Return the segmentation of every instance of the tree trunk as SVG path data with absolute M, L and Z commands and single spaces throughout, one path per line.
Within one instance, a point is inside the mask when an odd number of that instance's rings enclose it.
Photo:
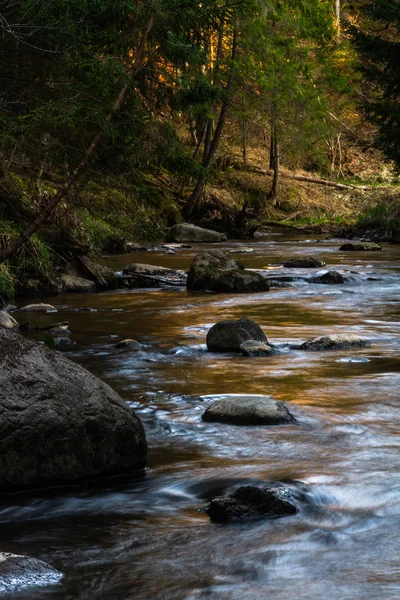
M 220 141 L 225 123 L 230 102 L 232 89 L 234 83 L 235 71 L 235 61 L 237 53 L 238 39 L 238 31 L 236 25 L 233 34 L 233 38 L 231 54 L 231 61 L 227 84 L 225 90 L 225 97 L 222 104 L 217 124 L 209 148 L 207 156 L 205 156 L 202 164 L 206 170 L 211 164 L 217 151 Z M 184 206 L 181 213 L 189 220 L 202 195 L 206 181 L 206 173 L 199 177 L 199 178 L 191 195 Z
M 268 196 L 271 199 L 275 201 L 278 195 L 279 183 L 279 168 L 280 164 L 279 159 L 279 148 L 277 128 L 277 108 L 275 102 L 272 107 L 271 114 L 270 158 L 270 168 L 273 172 L 273 180 L 271 189 Z
M 0 264 L 8 259 L 13 253 L 17 252 L 44 223 L 56 207 L 66 196 L 76 182 L 79 175 L 95 151 L 103 136 L 103 132 L 99 132 L 93 138 L 90 144 L 87 148 L 81 160 L 65 181 L 59 190 L 19 237 L 9 244 L 0 254 Z M 122 105 L 126 95 L 129 81 L 137 70 L 140 68 L 148 37 L 154 23 L 154 15 L 151 15 L 144 31 L 134 60 L 128 74 L 128 80 L 122 87 L 115 101 L 106 117 L 106 121 L 110 122 L 112 118 Z

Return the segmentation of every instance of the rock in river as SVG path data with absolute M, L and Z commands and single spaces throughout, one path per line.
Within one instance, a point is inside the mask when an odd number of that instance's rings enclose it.
M 133 352 L 139 351 L 143 348 L 141 344 L 135 340 L 133 339 L 128 338 L 123 340 L 122 340 L 115 345 L 115 348 L 122 350 L 128 350 L 135 351 Z
M 310 279 L 310 283 L 321 284 L 343 284 L 345 281 L 343 275 L 337 271 L 333 270 L 329 270 L 317 274 Z
M 369 345 L 369 341 L 366 339 L 354 334 L 334 334 L 332 335 L 322 336 L 314 338 L 305 342 L 298 347 L 299 350 L 327 350 L 357 347 L 364 347 Z
M 32 304 L 26 305 L 18 309 L 18 312 L 36 312 L 53 313 L 57 312 L 57 309 L 53 306 L 49 304 L 40 303 L 38 304 Z
M 206 341 L 208 350 L 215 352 L 241 352 L 241 345 L 249 340 L 268 344 L 267 338 L 259 325 L 250 319 L 243 318 L 238 320 L 226 320 L 218 322 L 208 331 Z
M 8 313 L 4 311 L 0 311 L 0 327 L 2 327 L 8 329 L 18 329 L 19 325 L 17 321 L 10 315 Z
M 372 242 L 354 241 L 353 242 L 349 242 L 342 245 L 339 249 L 341 251 L 377 251 L 382 250 L 382 246 Z
M 252 340 L 247 340 L 249 341 L 244 342 L 239 346 L 244 356 L 254 357 L 271 356 L 278 354 L 277 350 L 264 342 L 260 342 Z
M 230 258 L 224 253 L 218 250 L 210 250 L 197 254 L 193 261 L 187 279 L 187 290 L 208 290 L 223 293 L 247 293 L 269 291 L 269 282 L 258 273 L 252 271 L 241 269 L 234 259 Z
M 189 242 L 193 243 L 197 242 L 210 243 L 215 243 L 227 241 L 226 235 L 212 230 L 206 229 L 187 223 L 181 223 L 174 225 L 168 229 L 166 239 L 167 242 L 176 242 L 180 243 Z
M 18 555 L 10 553 L 0 552 L 0 593 L 12 592 L 19 589 L 34 586 L 54 585 L 59 582 L 62 577 L 61 573 L 43 561 L 23 555 Z
M 243 486 L 238 489 L 230 496 L 213 499 L 205 509 L 211 520 L 217 523 L 224 523 L 232 521 L 265 517 L 281 517 L 295 514 L 297 510 L 288 490 L 278 487 L 264 488 L 264 489 L 253 486 Z
M 85 279 L 74 275 L 68 274 L 62 274 L 61 278 L 65 286 L 65 291 L 68 293 L 90 293 L 96 291 L 96 286 L 95 282 L 88 279 Z
M 146 462 L 147 447 L 142 423 L 130 407 L 107 385 L 78 365 L 57 352 L 38 345 L 9 330 L 0 328 L 0 491 L 29 487 L 62 484 L 110 475 L 130 474 L 143 470 Z
M 238 425 L 273 425 L 289 423 L 296 423 L 295 419 L 289 411 L 284 403 L 273 399 L 268 396 L 251 396 L 231 395 L 216 401 L 206 410 L 202 417 L 203 421 L 207 421 L 227 423 Z
M 325 262 L 312 256 L 305 256 L 301 257 L 294 257 L 287 260 L 283 265 L 286 268 L 317 268 L 325 266 L 326 264 Z

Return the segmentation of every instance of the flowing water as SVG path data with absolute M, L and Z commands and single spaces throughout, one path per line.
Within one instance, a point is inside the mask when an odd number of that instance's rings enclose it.
M 32 324 L 40 326 L 68 319 L 76 344 L 68 355 L 113 386 L 143 419 L 149 443 L 149 460 L 146 478 L 33 495 L 10 497 L 0 503 L 1 550 L 39 557 L 64 572 L 64 579 L 57 585 L 20 591 L 8 596 L 19 600 L 187 600 L 328 599 L 397 600 L 400 596 L 400 361 L 399 357 L 400 335 L 400 246 L 391 246 L 374 253 L 341 253 L 337 241 L 272 234 L 253 242 L 254 253 L 234 256 L 247 267 L 288 273 L 280 267 L 283 257 L 312 253 L 346 274 L 345 285 L 316 285 L 300 280 L 289 287 L 248 295 L 219 295 L 172 290 L 129 290 L 90 295 L 67 295 L 49 299 L 60 310 L 57 315 L 31 315 Z M 229 493 L 243 483 L 261 484 L 270 481 L 282 481 L 301 492 L 300 512 L 291 517 L 226 525 L 211 524 L 207 515 L 196 510 L 214 496 Z M 231 394 L 266 394 L 286 402 L 299 424 L 273 427 L 239 427 L 201 422 L 201 415 L 215 397 Z M 245 317 L 253 318 L 283 351 L 278 357 L 254 358 L 206 352 L 205 338 L 208 328 L 218 320 Z M 292 350 L 289 346 L 319 334 L 349 332 L 368 337 L 373 345 L 363 348 L 310 353 Z M 143 262 L 187 269 L 199 246 L 170 256 L 158 251 L 112 258 L 116 271 L 129 262 Z M 113 347 L 118 340 L 126 337 L 138 339 L 145 346 L 139 353 L 119 352 Z M 218 247 L 235 249 L 250 243 L 230 242 Z

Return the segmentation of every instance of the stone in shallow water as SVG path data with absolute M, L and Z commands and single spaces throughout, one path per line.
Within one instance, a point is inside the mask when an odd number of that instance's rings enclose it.
M 271 356 L 278 354 L 277 350 L 264 342 L 260 342 L 252 340 L 248 340 L 240 345 L 240 348 L 244 356 L 254 357 Z
M 310 283 L 321 284 L 343 284 L 345 281 L 343 275 L 337 271 L 333 270 L 329 270 L 321 273 L 318 273 L 310 279 Z
M 169 242 L 176 242 L 180 243 L 187 242 L 203 242 L 216 243 L 226 241 L 227 239 L 226 235 L 212 230 L 206 229 L 187 223 L 181 223 L 173 226 L 167 230 L 166 241 Z
M 382 250 L 381 246 L 377 244 L 372 242 L 355 241 L 353 242 L 349 242 L 342 245 L 339 249 L 341 251 L 377 251 Z
M 120 349 L 128 349 L 134 351 L 138 351 L 142 349 L 142 345 L 140 343 L 133 339 L 125 339 L 118 342 L 115 346 L 115 348 Z
M 353 334 L 336 334 L 332 335 L 329 335 L 317 337 L 306 341 L 297 348 L 300 350 L 327 350 L 357 347 L 364 347 L 370 344 L 369 340 Z
M 260 488 L 252 486 L 243 486 L 238 489 L 230 496 L 213 499 L 205 509 L 210 518 L 213 522 L 222 523 L 238 520 L 266 517 L 281 517 L 295 514 L 297 510 L 288 490 L 283 488 Z
M 46 312 L 44 313 L 58 312 L 56 308 L 53 306 L 49 304 L 40 303 L 38 304 L 32 304 L 26 305 L 18 309 L 19 312 Z
M 61 573 L 43 561 L 30 557 L 8 553 L 0 552 L 0 592 L 2 593 L 14 591 L 19 588 L 24 588 L 32 586 L 54 585 L 59 582 L 62 577 Z
M 17 321 L 10 315 L 6 312 L 4 311 L 0 311 L 0 327 L 3 327 L 7 329 L 18 329 L 19 325 Z
M 208 350 L 214 352 L 240 352 L 242 343 L 251 340 L 268 344 L 267 338 L 259 325 L 250 319 L 244 318 L 237 320 L 227 320 L 218 322 L 208 331 L 206 341 Z
M 208 407 L 202 417 L 203 421 L 227 423 L 237 425 L 271 425 L 296 423 L 296 421 L 283 402 L 275 400 L 267 396 L 250 396 L 231 395 L 218 400 Z
M 325 262 L 313 256 L 305 256 L 301 257 L 294 257 L 287 260 L 283 265 L 286 268 L 317 268 L 325 266 L 326 264 Z

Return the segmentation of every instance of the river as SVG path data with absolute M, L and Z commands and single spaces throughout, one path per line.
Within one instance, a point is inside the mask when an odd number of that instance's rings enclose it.
M 396 600 L 400 597 L 400 318 L 400 246 L 386 246 L 382 252 L 340 253 L 338 240 L 272 233 L 251 242 L 229 242 L 217 246 L 223 250 L 253 246 L 254 253 L 233 256 L 247 267 L 282 272 L 282 258 L 312 253 L 347 275 L 345 285 L 315 285 L 303 281 L 265 293 L 242 295 L 189 293 L 184 290 L 129 290 L 86 295 L 67 295 L 44 299 L 59 308 L 58 314 L 31 315 L 32 324 L 40 326 L 67 319 L 76 345 L 67 355 L 109 383 L 137 411 L 144 423 L 149 445 L 148 469 L 143 480 L 111 481 L 96 486 L 9 497 L 0 502 L 1 549 L 42 559 L 65 573 L 58 585 L 19 591 L 6 597 L 18 600 L 251 600 L 265 599 Z M 229 493 L 241 484 L 270 482 L 281 481 L 304 490 L 301 509 L 295 516 L 227 525 L 211 524 L 207 515 L 196 510 L 214 496 Z M 293 425 L 270 427 L 242 427 L 202 422 L 201 415 L 214 398 L 229 394 L 266 394 L 286 402 L 299 423 Z M 268 338 L 283 350 L 279 356 L 260 358 L 206 352 L 205 333 L 217 320 L 249 317 L 261 325 Z M 290 345 L 324 333 L 354 332 L 373 341 L 366 348 L 318 352 L 291 351 Z M 130 262 L 145 262 L 187 270 L 200 245 L 171 256 L 157 251 L 110 258 L 115 270 Z M 145 347 L 140 353 L 120 352 L 113 347 L 117 341 L 127 337 L 139 340 Z

